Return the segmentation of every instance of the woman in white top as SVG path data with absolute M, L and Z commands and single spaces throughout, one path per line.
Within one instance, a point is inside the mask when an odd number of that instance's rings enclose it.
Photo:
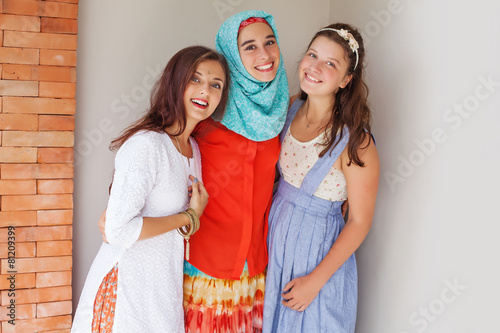
M 192 46 L 179 51 L 168 63 L 152 94 L 151 105 L 145 116 L 127 128 L 123 134 L 112 142 L 111 149 L 118 149 L 115 160 L 115 172 L 106 213 L 105 235 L 108 243 L 103 243 L 94 261 L 87 278 L 74 319 L 72 332 L 184 332 L 183 287 L 184 238 L 175 229 L 189 225 L 193 227 L 207 204 L 208 194 L 200 181 L 201 173 L 200 153 L 195 141 L 190 135 L 197 123 L 224 110 L 229 88 L 229 70 L 223 56 L 208 48 L 200 46 Z M 188 190 L 192 190 L 191 199 L 188 198 Z

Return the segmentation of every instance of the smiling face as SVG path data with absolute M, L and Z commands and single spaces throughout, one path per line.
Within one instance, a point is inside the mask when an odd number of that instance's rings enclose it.
M 243 64 L 245 68 L 252 77 L 262 82 L 270 82 L 275 78 L 278 69 L 280 58 L 279 48 L 274 33 L 270 27 L 265 23 L 258 22 L 249 25 L 242 29 L 239 34 L 237 40 L 239 53 Z
M 221 65 L 216 60 L 208 60 L 200 63 L 197 67 L 192 77 L 186 87 L 184 93 L 184 103 L 186 111 L 186 118 L 187 122 L 199 122 L 209 117 L 217 107 L 221 99 L 223 88 L 226 83 L 224 81 L 225 77 L 225 73 Z
M 342 46 L 324 36 L 318 36 L 311 44 L 299 66 L 299 74 L 300 86 L 303 91 L 311 96 L 330 95 L 333 97 L 339 88 L 343 88 L 351 81 L 352 75 L 346 75 L 349 63 Z

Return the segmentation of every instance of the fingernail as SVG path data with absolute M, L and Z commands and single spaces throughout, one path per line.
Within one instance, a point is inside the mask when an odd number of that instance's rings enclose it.
M 194 178 L 193 182 L 196 183 L 198 182 L 198 179 L 196 178 Z

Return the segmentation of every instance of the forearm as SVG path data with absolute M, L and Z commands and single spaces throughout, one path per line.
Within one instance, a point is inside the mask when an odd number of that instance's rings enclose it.
M 143 224 L 141 232 L 138 240 L 141 240 L 153 237 L 171 231 L 189 224 L 190 222 L 189 218 L 184 214 L 180 213 L 178 214 L 162 217 L 143 217 Z
M 317 267 L 310 273 L 311 277 L 320 285 L 323 286 L 330 278 L 344 263 L 355 251 L 361 244 L 365 238 L 371 226 L 371 221 L 362 222 L 352 221 L 350 218 L 327 254 Z

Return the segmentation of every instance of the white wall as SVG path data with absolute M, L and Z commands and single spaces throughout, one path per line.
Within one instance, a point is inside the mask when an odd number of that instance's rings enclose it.
M 499 21 L 500 3 L 496 1 L 369 0 L 338 1 L 330 0 L 330 21 L 346 21 L 360 28 L 368 41 L 368 81 L 371 89 L 370 100 L 373 108 L 374 126 L 382 168 L 376 214 L 371 232 L 357 254 L 360 279 L 360 289 L 357 333 L 470 332 L 498 332 L 500 270 L 498 263 L 500 223 L 498 215 L 500 154 L 499 115 L 500 91 L 500 25 Z M 495 83 L 489 85 L 482 82 L 490 80 Z
M 328 22 L 328 0 L 309 0 L 307 6 L 300 0 L 265 1 L 261 0 L 226 0 L 204 1 L 144 0 L 140 1 L 124 0 L 86 0 L 79 3 L 78 63 L 75 162 L 74 231 L 74 265 L 73 276 L 74 306 L 76 307 L 87 272 L 101 243 L 101 237 L 96 224 L 101 213 L 105 209 L 108 197 L 107 190 L 113 171 L 113 155 L 107 148 L 110 142 L 125 127 L 138 117 L 148 106 L 150 88 L 158 72 L 162 70 L 170 57 L 181 48 L 195 44 L 201 44 L 213 47 L 215 36 L 219 26 L 226 18 L 243 10 L 254 9 L 265 10 L 275 16 L 292 92 L 297 92 L 296 71 L 298 62 L 316 28 Z

